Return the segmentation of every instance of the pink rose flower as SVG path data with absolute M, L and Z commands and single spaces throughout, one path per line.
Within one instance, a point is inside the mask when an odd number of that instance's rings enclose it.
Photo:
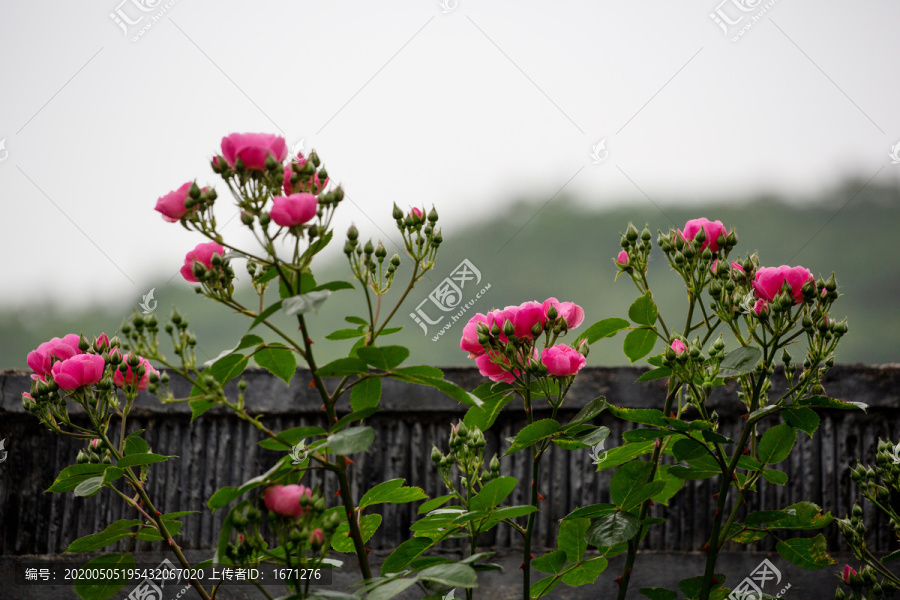
M 753 311 L 757 316 L 761 316 L 764 313 L 768 314 L 768 305 L 766 301 L 762 299 L 757 299 L 753 307 Z
M 129 354 L 125 354 L 122 361 L 126 363 L 127 368 L 124 376 L 118 369 L 114 373 L 114 384 L 120 387 L 132 386 L 136 377 L 131 367 L 127 365 Z M 159 376 L 159 372 L 155 368 L 151 366 L 148 360 L 139 356 L 141 365 L 144 367 L 145 371 L 141 377 L 137 385 L 137 390 L 145 390 L 148 386 L 151 372 Z
M 675 339 L 671 345 L 672 350 L 674 351 L 677 357 L 682 356 L 687 349 L 686 345 L 679 339 Z
M 100 438 L 95 438 L 90 441 L 90 446 L 95 449 L 98 448 L 99 445 L 101 441 Z
M 625 250 L 621 250 L 616 259 L 617 263 L 622 266 L 627 266 L 629 262 L 629 258 L 628 254 Z
M 301 497 L 305 496 L 310 499 L 312 494 L 310 489 L 302 485 L 292 484 L 290 485 L 273 485 L 266 489 L 264 493 L 264 503 L 267 509 L 283 516 L 299 517 L 304 515 L 309 511 L 309 507 L 304 507 L 300 505 Z
M 324 541 L 324 531 L 320 528 L 315 528 L 311 534 L 309 540 L 309 544 L 312 546 L 321 546 Z
M 281 162 L 287 157 L 288 149 L 283 137 L 262 133 L 232 133 L 222 139 L 221 148 L 223 157 L 230 167 L 234 167 L 236 161 L 239 157 L 248 170 L 266 170 L 266 160 L 270 154 L 276 161 Z
M 542 353 L 541 358 L 542 363 L 546 366 L 550 375 L 562 377 L 574 375 L 584 367 L 586 363 L 586 358 L 576 350 L 564 344 L 558 344 L 549 348 L 545 348 Z
M 712 253 L 719 251 L 718 238 L 721 234 L 727 236 L 727 231 L 721 221 L 710 221 L 705 218 L 698 218 L 686 222 L 684 231 L 678 229 L 678 234 L 687 241 L 692 241 L 702 227 L 706 236 L 700 247 L 701 251 L 709 247 Z
M 460 349 L 469 353 L 468 358 L 473 359 L 485 353 L 484 348 L 478 342 L 478 326 L 480 322 L 490 327 L 489 318 L 485 314 L 478 313 L 470 319 L 463 329 L 460 345 Z
M 512 383 L 518 373 L 517 369 L 514 373 L 505 369 L 499 364 L 495 363 L 492 359 L 493 356 L 497 356 L 497 352 L 487 352 L 476 357 L 475 361 L 481 375 L 487 377 L 491 380 L 497 382 L 501 382 Z M 508 360 L 503 356 L 503 363 L 507 365 L 509 364 Z
M 168 193 L 158 199 L 156 205 L 155 210 L 161 213 L 164 219 L 169 222 L 177 222 L 186 215 L 188 214 L 189 210 L 185 205 L 192 182 L 188 181 L 175 190 Z
M 551 297 L 544 301 L 543 306 L 545 317 L 551 305 L 555 307 L 559 317 L 565 318 L 569 330 L 577 327 L 583 323 L 585 315 L 582 307 L 572 302 L 560 302 L 555 298 Z
M 181 269 L 182 276 L 189 282 L 196 282 L 200 281 L 193 275 L 193 265 L 194 261 L 200 262 L 208 269 L 212 268 L 211 262 L 213 254 L 224 256 L 226 252 L 224 247 L 216 242 L 212 241 L 210 242 L 198 244 L 195 248 L 186 254 L 183 267 Z
M 416 207 L 413 207 L 410 212 L 410 217 L 411 215 L 414 221 L 424 219 L 424 211 Z
M 105 365 L 105 361 L 101 356 L 90 354 L 78 354 L 59 362 L 54 363 L 52 369 L 52 375 L 55 382 L 64 390 L 73 390 L 83 386 L 93 385 L 99 382 L 102 378 Z
M 273 198 L 273 206 L 269 213 L 273 221 L 280 226 L 287 227 L 293 227 L 307 222 L 315 217 L 317 209 L 317 200 L 315 196 L 309 193 L 297 193 L 285 197 L 281 196 Z
M 288 196 L 296 192 L 307 191 L 316 194 L 320 193 L 327 185 L 331 178 L 325 178 L 324 182 L 320 180 L 318 173 L 313 174 L 312 180 L 310 184 L 305 187 L 308 189 L 301 189 L 299 183 L 297 190 L 294 189 L 294 185 L 291 181 L 291 176 L 294 173 L 290 164 L 284 168 L 283 188 L 284 194 Z M 307 161 L 304 157 L 297 161 L 300 167 L 304 166 Z M 302 157 L 302 153 L 297 156 Z
M 506 311 L 512 312 L 512 321 L 515 328 L 515 336 L 519 338 L 528 339 L 533 339 L 532 328 L 536 325 L 543 326 L 547 319 L 543 305 L 535 301 L 529 301 L 521 304 L 517 307 L 506 307 Z
M 94 341 L 94 348 L 98 350 L 108 348 L 110 341 L 106 333 L 101 333 Z
M 811 271 L 801 266 L 791 267 L 785 265 L 778 267 L 762 267 L 757 271 L 752 284 L 757 298 L 763 299 L 770 302 L 780 293 L 785 282 L 790 286 L 795 304 L 802 302 L 802 287 L 808 281 L 815 281 Z
M 51 375 L 52 360 L 55 358 L 64 360 L 83 353 L 78 347 L 80 336 L 76 334 L 69 334 L 61 338 L 53 338 L 47 342 L 40 344 L 38 348 L 28 354 L 26 358 L 26 363 L 33 370 L 40 380 L 44 380 L 47 376 Z
M 848 565 L 846 563 L 843 572 L 843 581 L 849 584 L 850 580 L 850 575 L 856 575 L 857 571 Z

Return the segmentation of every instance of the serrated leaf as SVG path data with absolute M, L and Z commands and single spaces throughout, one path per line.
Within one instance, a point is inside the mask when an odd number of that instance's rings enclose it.
M 424 537 L 413 537 L 400 544 L 385 560 L 381 568 L 381 575 L 384 576 L 391 573 L 399 573 L 405 569 L 413 560 L 419 556 L 434 544 L 434 542 Z
M 209 367 L 209 372 L 220 384 L 224 385 L 229 381 L 240 375 L 245 369 L 249 361 L 248 357 L 240 354 L 230 354 L 218 360 Z
M 721 361 L 718 376 L 724 378 L 739 376 L 753 371 L 762 356 L 761 352 L 758 348 L 751 346 L 742 346 L 726 354 L 725 358 Z
M 293 351 L 285 346 L 277 345 L 271 345 L 269 346 L 260 348 L 254 355 L 255 362 L 260 366 L 264 368 L 277 377 L 283 380 L 288 385 L 295 372 L 297 364 L 295 355 Z
M 336 341 L 359 338 L 365 336 L 366 332 L 359 329 L 339 329 L 328 334 L 324 337 L 329 340 Z
M 608 548 L 630 540 L 637 534 L 640 528 L 640 523 L 637 517 L 627 512 L 615 512 L 600 516 L 586 532 L 585 539 L 588 544 L 601 548 Z
M 570 518 L 563 520 L 560 524 L 557 540 L 557 546 L 559 550 L 564 552 L 564 556 L 571 562 L 577 562 L 581 560 L 587 549 L 587 543 L 585 540 L 585 535 L 590 525 L 590 519 L 586 518 Z
M 515 477 L 507 476 L 502 476 L 489 482 L 484 485 L 479 493 L 472 499 L 471 506 L 473 510 L 488 510 L 495 507 L 505 500 L 512 492 L 515 488 L 517 481 Z
M 348 521 L 344 521 L 338 526 L 333 535 L 331 540 L 332 548 L 338 552 L 347 553 L 352 553 L 355 551 L 352 537 L 349 534 L 350 530 Z M 378 514 L 363 515 L 359 519 L 359 527 L 363 543 L 367 542 L 377 530 L 382 521 L 382 516 Z
M 378 411 L 378 407 L 369 407 L 345 415 L 335 422 L 331 430 L 336 433 L 340 431 L 348 425 L 353 422 L 361 421 L 370 417 Z
M 543 555 L 535 559 L 532 563 L 532 567 L 538 571 L 550 574 L 557 574 L 562 570 L 566 563 L 567 555 L 563 550 L 554 550 Z
M 804 406 L 826 408 L 845 410 L 861 410 L 865 413 L 868 408 L 867 404 L 860 402 L 849 402 L 843 401 L 833 398 L 821 396 L 812 396 L 814 397 L 802 398 L 793 403 L 796 406 Z
M 347 455 L 367 451 L 373 442 L 375 434 L 373 429 L 367 425 L 349 428 L 329 436 L 326 446 L 337 454 L 346 456 Z
M 380 401 L 382 392 L 382 382 L 380 377 L 363 377 L 352 387 L 350 398 L 353 411 L 359 411 L 364 409 L 377 407 Z
M 788 424 L 782 424 L 772 427 L 764 433 L 759 443 L 758 454 L 760 462 L 765 465 L 779 463 L 785 460 L 789 455 L 796 441 L 796 430 Z
M 133 433 L 126 438 L 124 452 L 125 455 L 147 453 L 150 451 L 150 447 L 148 443 L 136 433 Z
M 836 563 L 826 552 L 826 542 L 822 533 L 812 538 L 794 538 L 776 543 L 776 549 L 781 557 L 806 570 L 817 570 Z
M 762 476 L 768 481 L 775 484 L 780 485 L 785 485 L 788 480 L 787 474 L 781 471 L 773 469 L 767 469 L 763 471 Z
M 641 424 L 661 427 L 665 427 L 666 423 L 664 419 L 665 415 L 659 409 L 639 409 L 619 407 L 609 405 L 609 412 L 614 416 L 621 419 Z
M 366 492 L 360 500 L 359 505 L 360 510 L 371 505 L 387 503 L 406 503 L 428 498 L 425 493 L 420 487 L 403 486 L 405 479 L 399 478 L 380 483 Z
M 473 568 L 465 564 L 459 563 L 449 563 L 445 564 L 437 565 L 419 571 L 418 576 L 419 580 L 429 581 L 450 587 L 459 587 L 470 588 L 477 587 L 477 575 Z
M 665 481 L 657 480 L 648 483 L 652 466 L 649 462 L 640 461 L 636 460 L 625 464 L 618 468 L 612 477 L 610 484 L 610 494 L 612 502 L 625 511 L 632 509 L 661 491 L 665 485 Z
M 139 454 L 125 456 L 118 460 L 115 466 L 123 469 L 131 467 L 147 465 L 165 461 L 173 457 L 151 453 L 143 453 Z
M 671 467 L 668 471 L 669 475 L 685 480 L 700 480 L 714 477 L 722 473 L 717 469 L 690 467 L 685 467 L 680 465 L 676 465 Z
M 597 463 L 597 471 L 600 471 L 616 467 L 644 454 L 651 453 L 656 445 L 654 441 L 631 443 L 610 449 L 600 456 L 603 458 Z
M 575 566 L 562 576 L 563 583 L 571 587 L 586 585 L 593 583 L 608 566 L 608 562 L 606 558 L 602 556 L 598 556 L 586 560 Z
M 321 367 L 317 371 L 318 375 L 322 377 L 343 376 L 350 376 L 368 372 L 368 365 L 364 361 L 357 358 L 348 357 L 335 360 Z
M 792 406 L 787 408 L 782 412 L 782 416 L 786 422 L 793 427 L 807 433 L 810 438 L 812 438 L 820 423 L 820 417 L 810 408 L 799 406 Z
M 606 399 L 603 395 L 592 400 L 580 410 L 571 421 L 567 424 L 566 429 L 572 426 L 581 424 L 601 414 L 608 406 Z
M 94 476 L 79 483 L 74 490 L 74 496 L 87 497 L 95 495 L 102 488 L 104 481 L 104 476 Z
M 632 364 L 639 360 L 651 352 L 656 344 L 657 338 L 656 332 L 652 328 L 634 329 L 626 335 L 623 346 L 623 351 Z
M 450 494 L 438 497 L 429 500 L 425 502 L 420 506 L 418 510 L 418 514 L 424 514 L 429 512 L 441 506 L 453 498 L 453 495 Z
M 632 321 L 640 325 L 651 326 L 655 325 L 658 315 L 658 310 L 652 299 L 651 294 L 648 292 L 633 302 L 628 311 L 629 317 Z
M 506 456 L 518 451 L 529 447 L 559 432 L 559 423 L 552 419 L 543 419 L 528 425 L 519 432 L 508 450 L 503 454 Z
M 59 493 L 72 491 L 81 483 L 86 480 L 104 473 L 112 465 L 98 464 L 77 464 L 66 467 L 61 471 L 52 485 L 45 492 L 50 492 Z
M 251 330 L 274 314 L 282 308 L 282 304 L 284 300 L 280 300 L 273 304 L 268 307 L 253 320 L 248 330 L 249 331 Z
M 551 591 L 560 583 L 561 579 L 554 576 L 551 576 L 540 579 L 529 587 L 529 597 L 532 598 L 539 599 Z
M 140 520 L 136 519 L 126 520 L 118 520 L 106 527 L 103 531 L 85 536 L 75 540 L 70 543 L 66 551 L 74 553 L 89 552 L 97 550 L 113 544 L 119 540 L 133 535 L 132 529 L 141 524 Z
M 409 350 L 402 346 L 388 346 L 378 347 L 370 346 L 368 347 L 362 347 L 357 350 L 358 357 L 370 365 L 384 371 L 389 371 L 397 367 L 409 357 Z
M 578 342 L 585 339 L 590 345 L 603 338 L 612 337 L 619 331 L 626 329 L 630 326 L 627 320 L 619 318 L 607 318 L 593 324 L 584 331 L 577 337 L 573 346 L 577 346 Z
M 644 382 L 664 378 L 670 377 L 672 373 L 671 369 L 667 367 L 662 367 L 658 368 L 652 369 L 642 374 L 635 382 Z

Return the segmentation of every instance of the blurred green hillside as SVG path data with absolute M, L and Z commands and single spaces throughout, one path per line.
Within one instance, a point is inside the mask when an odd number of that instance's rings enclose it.
M 611 316 L 624 316 L 637 291 L 627 277 L 614 283 L 616 269 L 612 261 L 619 249 L 618 238 L 630 220 L 639 227 L 649 223 L 651 230 L 681 227 L 687 219 L 704 216 L 738 229 L 740 254 L 758 250 L 763 265 L 802 264 L 818 275 L 836 273 L 842 297 L 835 305 L 834 316 L 849 317 L 850 332 L 839 347 L 838 362 L 876 364 L 900 361 L 900 312 L 896 304 L 900 287 L 900 255 L 895 249 L 900 228 L 900 193 L 895 189 L 852 181 L 819 197 L 789 204 L 777 197 L 683 206 L 660 204 L 661 209 L 643 197 L 611 210 L 591 211 L 569 199 L 559 198 L 542 208 L 543 203 L 521 202 L 508 208 L 503 219 L 443 227 L 444 242 L 435 268 L 412 293 L 394 319 L 405 328 L 385 341 L 410 346 L 413 362 L 447 366 L 469 363 L 457 346 L 464 322 L 476 312 L 533 299 L 541 301 L 551 295 L 583 305 L 588 323 Z M 26 306 L 0 308 L 0 368 L 24 368 L 26 353 L 50 337 L 81 331 L 89 335 L 114 331 L 135 306 L 71 313 L 32 301 Z M 236 344 L 249 325 L 249 321 L 195 294 L 180 277 L 163 285 L 170 275 L 147 279 L 144 290 L 155 286 L 158 318 L 166 317 L 174 304 L 189 320 L 199 340 L 199 355 L 205 360 Z M 462 292 L 466 302 L 487 283 L 491 288 L 444 336 L 432 341 L 440 326 L 431 326 L 427 337 L 409 314 L 465 258 L 479 270 L 483 278 L 477 289 L 471 281 Z M 314 320 L 315 347 L 322 361 L 345 354 L 352 342 L 329 342 L 321 337 L 344 326 L 343 317 L 349 314 L 363 315 L 364 304 L 359 290 L 335 292 Z M 679 322 L 683 291 L 657 248 L 649 277 L 666 321 Z M 620 350 L 621 337 L 600 342 L 591 350 L 589 365 L 616 365 L 628 363 Z M 349 276 L 344 260 L 321 263 L 315 272 L 320 283 Z M 378 230 L 361 227 L 361 237 L 378 237 Z M 434 318 L 441 313 L 428 301 L 424 310 Z M 288 332 L 297 327 L 285 317 L 280 321 Z M 404 260 L 397 283 L 409 274 Z M 235 268 L 239 278 L 246 275 L 242 263 Z M 337 232 L 335 244 L 342 244 L 343 232 Z M 400 239 L 396 231 L 387 231 L 390 238 Z M 252 299 L 243 290 L 241 294 L 252 306 Z

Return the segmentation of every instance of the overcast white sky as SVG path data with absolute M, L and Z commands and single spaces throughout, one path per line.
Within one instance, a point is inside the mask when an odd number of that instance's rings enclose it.
M 502 214 L 514 195 L 549 201 L 561 190 L 595 207 L 621 200 L 654 201 L 731 198 L 762 190 L 782 190 L 803 196 L 852 174 L 889 182 L 900 174 L 888 154 L 900 138 L 900 53 L 896 47 L 900 5 L 897 1 L 779 0 L 739 0 L 691 0 L 687 2 L 587 0 L 567 2 L 445 0 L 378 2 L 119 0 L 77 2 L 1 0 L 0 9 L 1 62 L 0 137 L 8 154 L 0 149 L 0 252 L 6 264 L 0 290 L 0 304 L 23 303 L 41 296 L 80 305 L 108 297 L 139 296 L 148 277 L 178 270 L 185 252 L 202 239 L 162 220 L 152 209 L 157 197 L 195 177 L 201 185 L 217 182 L 207 163 L 226 133 L 265 130 L 318 149 L 333 179 L 343 182 L 349 197 L 338 226 L 388 227 L 391 205 L 436 204 L 444 220 L 444 237 L 486 215 Z M 718 9 L 720 17 L 740 21 L 725 34 L 709 15 Z M 609 154 L 597 165 L 589 153 L 603 139 Z M 119 19 L 142 20 L 124 30 L 109 16 L 119 10 Z M 736 43 L 730 39 L 749 22 L 753 24 Z M 163 11 L 136 42 L 131 38 Z M 533 215 L 511 214 L 510 218 L 523 223 Z M 234 212 L 221 210 L 220 224 Z

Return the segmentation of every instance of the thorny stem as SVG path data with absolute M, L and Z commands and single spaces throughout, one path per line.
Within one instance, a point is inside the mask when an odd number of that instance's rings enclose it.
M 528 515 L 524 536 L 523 565 L 523 600 L 530 600 L 531 561 L 532 557 L 531 553 L 532 539 L 535 522 L 536 510 Z M 531 495 L 530 504 L 536 508 L 538 501 L 538 484 L 540 460 L 540 453 L 537 446 L 532 446 L 531 477 Z M 534 424 L 534 419 L 532 407 L 529 381 L 526 377 L 523 398 L 526 414 L 529 425 Z

